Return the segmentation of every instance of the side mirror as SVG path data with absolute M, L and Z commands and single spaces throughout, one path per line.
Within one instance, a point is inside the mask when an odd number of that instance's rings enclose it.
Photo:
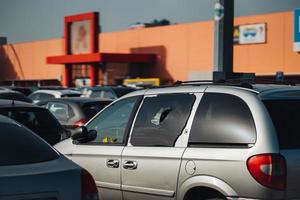
M 97 131 L 95 130 L 90 130 L 89 132 L 85 126 L 82 126 L 77 128 L 73 130 L 72 129 L 71 137 L 73 141 L 73 144 L 80 144 L 89 142 L 95 140 L 97 136 Z
M 71 131 L 66 129 L 62 129 L 61 131 L 60 129 L 61 141 L 67 139 L 71 137 Z

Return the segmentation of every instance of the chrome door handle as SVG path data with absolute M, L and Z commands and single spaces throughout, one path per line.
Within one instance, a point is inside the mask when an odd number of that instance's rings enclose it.
M 132 170 L 137 168 L 137 162 L 135 161 L 130 161 L 126 160 L 128 161 L 124 161 L 123 166 L 124 169 L 128 169 Z
M 109 159 L 109 161 L 108 159 L 106 163 L 107 167 L 112 168 L 118 168 L 119 166 L 119 161 L 117 160 Z

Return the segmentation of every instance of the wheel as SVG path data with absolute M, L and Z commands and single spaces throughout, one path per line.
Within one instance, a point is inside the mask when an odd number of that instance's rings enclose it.
M 187 194 L 185 196 L 184 200 L 227 200 L 227 199 L 224 195 L 217 191 L 213 189 L 209 188 L 194 188 L 187 192 Z

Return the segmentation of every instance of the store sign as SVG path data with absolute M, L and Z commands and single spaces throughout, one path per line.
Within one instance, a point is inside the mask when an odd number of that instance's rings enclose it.
M 65 32 L 65 53 L 68 55 L 73 55 L 84 54 L 97 53 L 98 51 L 99 40 L 98 36 L 99 30 L 98 31 L 99 16 L 98 12 L 92 12 L 88 13 L 84 13 L 68 16 L 66 16 L 64 20 Z
M 258 24 L 244 25 L 240 25 L 239 28 L 239 40 L 238 44 L 254 44 L 265 43 L 266 41 L 266 24 L 262 23 L 264 24 Z
M 300 9 L 296 9 L 294 12 L 294 51 L 296 52 L 300 52 Z
M 80 21 L 71 23 L 71 47 L 71 53 L 73 54 L 77 54 L 90 53 L 91 51 L 91 35 L 90 31 L 91 31 L 90 27 L 91 21 L 89 20 L 82 20 L 84 21 Z

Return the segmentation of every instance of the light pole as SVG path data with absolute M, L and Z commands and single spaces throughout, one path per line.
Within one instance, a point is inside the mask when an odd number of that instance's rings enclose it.
M 233 40 L 234 18 L 234 0 L 217 0 L 215 6 L 215 20 L 214 43 L 214 80 L 219 78 L 225 79 L 232 76 L 233 70 Z

